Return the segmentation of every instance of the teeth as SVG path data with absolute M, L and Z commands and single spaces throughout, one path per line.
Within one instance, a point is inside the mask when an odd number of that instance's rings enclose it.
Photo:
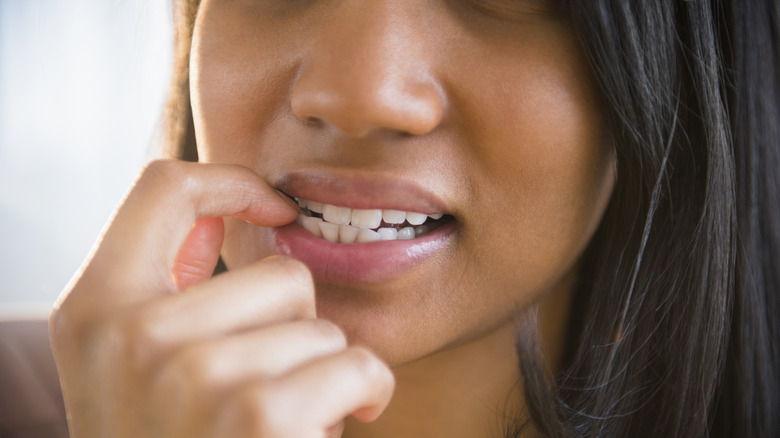
M 406 219 L 406 212 L 402 211 L 394 210 L 382 210 L 382 217 L 384 221 L 389 224 L 399 224 L 403 223 Z
M 372 242 L 380 240 L 381 238 L 379 233 L 372 230 L 366 229 L 361 229 L 357 236 L 356 242 L 361 243 Z
M 394 228 L 381 228 L 377 230 L 377 232 L 380 236 L 380 240 L 396 240 L 398 235 L 398 230 Z
M 428 217 L 426 214 L 410 212 L 406 212 L 406 221 L 410 223 L 408 224 L 415 225 L 420 225 L 424 223 L 427 219 Z
M 322 237 L 329 241 L 333 243 L 337 243 L 339 239 L 339 226 L 340 225 L 324 221 L 320 221 L 319 224 L 322 233 Z
M 302 226 L 307 230 L 313 234 L 318 237 L 322 237 L 321 226 L 320 228 L 320 223 L 323 222 L 320 218 L 314 217 L 306 217 L 304 216 L 302 220 Z
M 414 239 L 415 237 L 415 231 L 413 227 L 406 227 L 399 230 L 398 229 L 397 235 L 397 239 L 400 240 L 407 240 Z
M 303 200 L 307 204 L 306 208 L 307 208 L 311 211 L 322 214 L 324 210 L 324 204 L 314 201 L 309 200 L 309 201 Z
M 353 226 L 347 225 L 339 225 L 339 243 L 354 243 L 361 229 Z
M 352 214 L 352 210 L 349 208 L 336 206 L 328 204 L 325 204 L 322 214 L 325 221 L 341 225 L 348 225 L 350 222 Z
M 369 210 L 360 210 L 356 209 L 352 211 L 351 222 L 352 226 L 367 229 L 377 228 L 381 224 L 383 216 L 382 214 L 382 210 L 375 209 Z
M 441 219 L 443 214 L 427 214 L 394 210 L 364 209 L 354 209 L 322 203 L 304 199 L 294 198 L 298 205 L 304 210 L 304 214 L 299 215 L 297 223 L 314 235 L 325 239 L 331 242 L 345 244 L 354 243 L 373 242 L 381 240 L 409 240 L 427 233 L 436 226 L 426 222 L 429 218 L 433 221 Z M 390 226 L 379 228 L 384 223 L 390 225 L 397 225 L 407 223 L 411 225 L 401 228 Z M 307 213 L 306 210 L 315 214 Z

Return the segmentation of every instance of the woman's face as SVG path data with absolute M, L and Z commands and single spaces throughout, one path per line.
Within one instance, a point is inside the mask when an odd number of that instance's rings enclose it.
M 602 216 L 614 183 L 613 153 L 606 145 L 594 83 L 570 24 L 545 0 L 203 0 L 197 17 L 191 60 L 191 91 L 200 161 L 241 164 L 253 169 L 280 191 L 308 202 L 312 217 L 304 222 L 332 239 L 393 237 L 397 240 L 362 243 L 332 243 L 296 224 L 279 229 L 264 229 L 233 219 L 227 220 L 223 257 L 229 269 L 239 268 L 272 253 L 286 253 L 304 261 L 315 273 L 318 314 L 342 326 L 352 341 L 371 346 L 391 364 L 400 364 L 479 337 L 509 322 L 518 306 L 567 292 L 579 258 Z M 415 227 L 416 213 L 445 216 Z M 368 232 L 332 224 L 352 220 L 352 224 L 385 231 Z M 322 226 L 317 203 L 322 203 L 327 224 Z M 367 211 L 354 214 L 335 206 Z

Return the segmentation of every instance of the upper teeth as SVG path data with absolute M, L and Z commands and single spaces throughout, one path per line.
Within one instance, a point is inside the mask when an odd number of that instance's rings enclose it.
M 335 243 L 344 243 L 367 242 L 382 240 L 413 239 L 418 234 L 425 232 L 427 227 L 415 227 L 424 223 L 429 217 L 434 220 L 442 219 L 443 214 L 427 214 L 394 210 L 366 209 L 353 209 L 296 198 L 296 202 L 302 208 L 322 215 L 322 218 L 300 214 L 298 222 L 306 229 L 317 236 Z M 387 224 L 402 224 L 407 221 L 410 226 L 404 227 L 385 227 L 379 228 L 383 221 Z

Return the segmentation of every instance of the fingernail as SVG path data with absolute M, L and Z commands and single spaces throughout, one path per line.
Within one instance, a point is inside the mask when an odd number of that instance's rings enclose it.
M 275 190 L 279 196 L 279 197 L 285 201 L 291 206 L 297 210 L 299 210 L 299 207 L 295 201 L 288 196 L 282 192 L 278 190 Z

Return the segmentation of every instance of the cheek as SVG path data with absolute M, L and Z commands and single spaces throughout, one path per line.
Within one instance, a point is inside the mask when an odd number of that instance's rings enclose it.
M 256 145 L 262 136 L 268 123 L 273 120 L 278 109 L 287 107 L 284 103 L 288 97 L 288 88 L 279 84 L 290 83 L 295 74 L 297 64 L 291 48 L 293 41 L 282 42 L 272 37 L 272 29 L 263 32 L 257 29 L 264 27 L 252 22 L 253 17 L 243 17 L 228 5 L 212 6 L 214 2 L 207 2 L 206 9 L 201 11 L 196 29 L 191 58 L 190 87 L 200 161 L 234 163 L 251 166 L 257 158 Z
M 478 216 L 467 234 L 475 250 L 486 254 L 485 258 L 475 258 L 478 264 L 474 269 L 493 272 L 494 277 L 507 278 L 506 287 L 523 284 L 519 290 L 525 301 L 555 287 L 572 270 L 599 223 L 610 197 L 614 180 L 613 154 L 605 142 L 596 95 L 584 62 L 571 55 L 573 51 L 558 58 L 536 54 L 524 58 L 540 61 L 530 65 L 522 62 L 506 67 L 494 67 L 480 76 L 487 79 L 477 87 L 482 93 L 471 96 L 480 110 L 480 123 L 474 123 L 470 132 L 470 157 L 476 164 L 468 173 Z

